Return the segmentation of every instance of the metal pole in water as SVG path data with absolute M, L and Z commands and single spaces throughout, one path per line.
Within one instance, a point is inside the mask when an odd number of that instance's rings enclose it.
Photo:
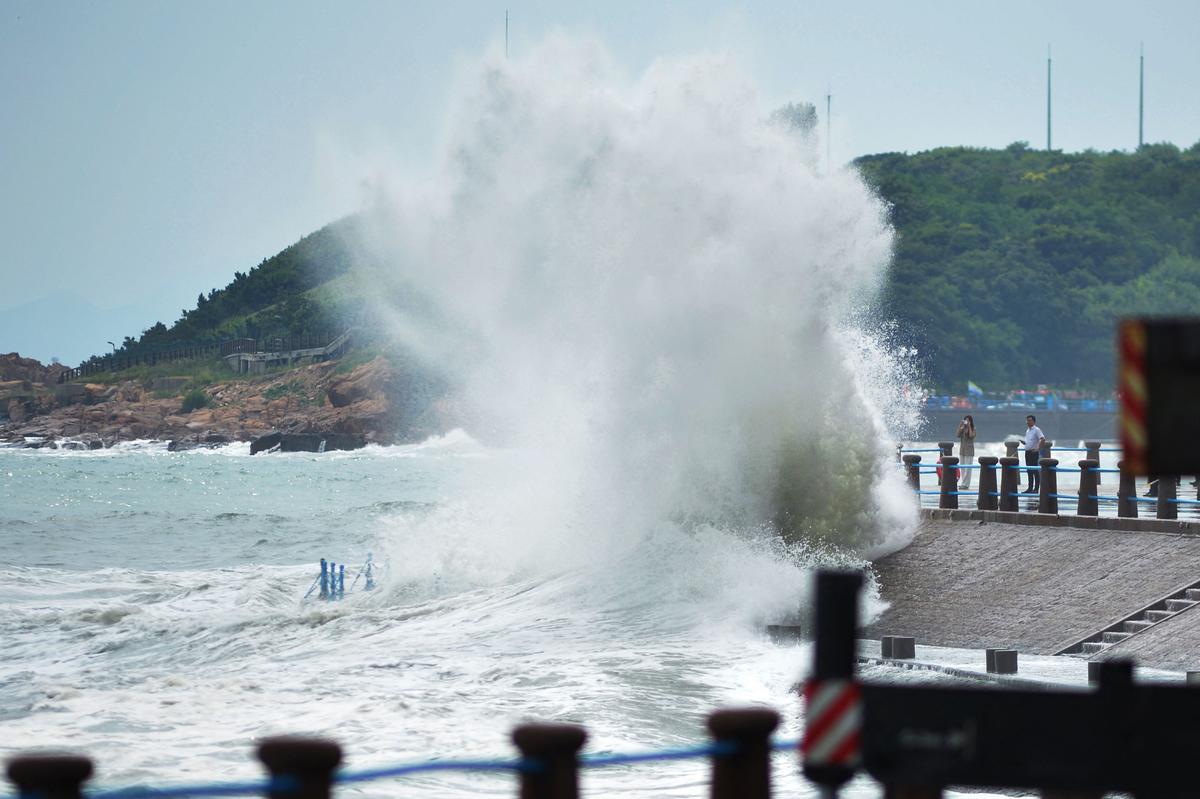
M 322 599 L 328 599 L 328 576 L 326 559 L 321 558 L 320 563 L 320 588 L 319 597 Z

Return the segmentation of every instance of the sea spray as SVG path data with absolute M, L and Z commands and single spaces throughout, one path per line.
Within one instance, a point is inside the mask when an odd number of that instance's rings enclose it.
M 630 81 L 597 43 L 556 35 L 511 62 L 493 53 L 466 71 L 430 181 L 393 180 L 372 210 L 363 249 L 380 268 L 364 272 L 401 347 L 450 374 L 461 419 L 472 435 L 523 453 L 511 479 L 480 487 L 482 523 L 518 557 L 565 557 L 565 565 L 623 551 L 659 525 L 779 533 L 789 540 L 819 539 L 863 553 L 897 546 L 910 532 L 916 512 L 892 464 L 891 443 L 911 411 L 899 391 L 907 366 L 861 323 L 884 275 L 893 242 L 884 207 L 852 169 L 819 173 L 808 141 L 774 123 L 751 81 L 726 57 L 662 59 Z

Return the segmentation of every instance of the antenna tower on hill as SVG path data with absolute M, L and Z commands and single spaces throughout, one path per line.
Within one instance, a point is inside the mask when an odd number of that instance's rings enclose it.
M 1144 127 L 1144 43 L 1140 46 L 1139 65 L 1139 107 L 1138 130 L 1138 148 L 1141 149 L 1144 143 L 1143 133 Z
M 1051 80 L 1051 53 L 1050 44 L 1047 47 L 1047 143 L 1046 148 L 1048 152 L 1052 149 L 1051 140 L 1051 113 L 1052 109 L 1051 104 L 1051 89 L 1052 85 Z

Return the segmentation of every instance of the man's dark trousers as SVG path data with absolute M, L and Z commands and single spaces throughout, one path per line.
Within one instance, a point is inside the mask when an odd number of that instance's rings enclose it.
M 1040 488 L 1040 469 L 1027 470 L 1028 482 L 1027 492 L 1038 492 Z M 1036 450 L 1025 450 L 1025 465 L 1037 467 L 1039 464 L 1040 452 Z

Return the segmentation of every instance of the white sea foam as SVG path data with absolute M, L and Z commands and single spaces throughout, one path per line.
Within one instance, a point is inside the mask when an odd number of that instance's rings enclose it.
M 519 60 L 507 61 L 492 53 L 466 72 L 432 182 L 392 180 L 374 210 L 365 247 L 383 268 L 368 275 L 400 345 L 448 371 L 460 389 L 466 428 L 484 440 L 503 441 L 526 453 L 518 479 L 482 487 L 490 502 L 516 508 L 510 523 L 544 548 L 565 535 L 587 552 L 596 538 L 639 537 L 665 520 L 745 531 L 771 526 L 791 538 L 818 537 L 862 552 L 903 542 L 914 524 L 913 503 L 885 463 L 916 410 L 900 396 L 909 367 L 861 324 L 888 262 L 892 241 L 882 205 L 853 170 L 817 173 L 806 141 L 765 121 L 769 111 L 737 64 L 723 58 L 663 59 L 629 81 L 596 42 L 553 36 Z

